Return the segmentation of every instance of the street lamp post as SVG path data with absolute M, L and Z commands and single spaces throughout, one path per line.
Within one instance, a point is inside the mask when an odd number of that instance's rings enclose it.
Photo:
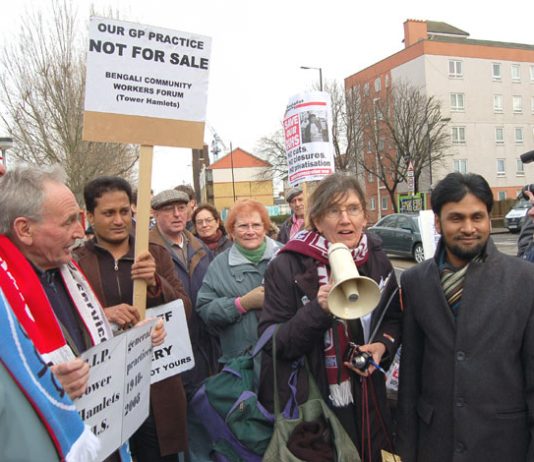
M 320 91 L 323 91 L 323 85 L 322 72 L 322 68 L 318 67 L 314 67 L 302 66 L 299 68 L 303 69 L 307 69 L 318 70 L 319 72 L 319 77 Z
M 13 139 L 9 137 L 0 137 L 0 149 L 2 160 L 4 166 L 7 166 L 6 152 L 7 150 L 12 148 L 13 146 Z

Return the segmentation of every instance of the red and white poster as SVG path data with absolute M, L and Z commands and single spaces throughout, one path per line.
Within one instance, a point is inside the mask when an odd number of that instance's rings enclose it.
M 283 121 L 285 138 L 285 143 L 288 167 L 288 180 L 291 186 L 310 181 L 317 181 L 335 172 L 332 139 L 332 122 L 331 101 L 329 93 L 314 91 L 293 96 L 289 101 Z

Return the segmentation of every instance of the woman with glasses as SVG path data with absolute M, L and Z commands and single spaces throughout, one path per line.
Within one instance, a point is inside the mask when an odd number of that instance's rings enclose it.
M 210 204 L 200 204 L 195 210 L 192 215 L 192 221 L 194 225 L 195 235 L 202 240 L 215 256 L 221 253 L 232 245 L 231 240 L 227 236 L 218 211 Z
M 215 258 L 209 267 L 198 294 L 196 308 L 203 321 L 219 335 L 222 351 L 221 363 L 225 363 L 231 358 L 239 355 L 256 343 L 257 335 L 258 314 L 263 305 L 264 291 L 262 283 L 264 274 L 269 262 L 281 245 L 265 235 L 271 225 L 266 208 L 260 202 L 249 199 L 237 200 L 229 213 L 225 224 L 227 232 L 234 244 Z
M 308 200 L 307 211 L 308 229 L 301 231 L 288 242 L 271 263 L 265 275 L 265 300 L 260 317 L 259 334 L 272 324 L 280 324 L 276 335 L 278 387 L 282 404 L 291 396 L 288 381 L 294 361 L 305 356 L 325 402 L 331 407 L 359 451 L 362 461 L 381 461 L 380 450 L 392 451 L 390 414 L 388 409 L 384 373 L 393 359 L 400 342 L 401 314 L 396 278 L 392 267 L 377 238 L 366 234 L 367 214 L 366 201 L 356 177 L 334 174 L 321 181 Z M 343 243 L 348 247 L 360 275 L 370 277 L 379 285 L 381 296 L 378 305 L 371 313 L 359 319 L 344 320 L 332 316 L 327 296 L 332 288 L 327 248 L 334 243 Z M 272 355 L 263 354 L 260 387 L 260 400 L 268 409 L 273 409 L 273 382 Z M 347 357 L 350 342 L 359 346 L 360 350 L 371 355 L 373 361 L 380 369 L 371 364 L 362 371 L 354 367 Z M 302 404 L 308 397 L 308 385 L 305 373 L 299 372 L 297 387 L 297 401 Z

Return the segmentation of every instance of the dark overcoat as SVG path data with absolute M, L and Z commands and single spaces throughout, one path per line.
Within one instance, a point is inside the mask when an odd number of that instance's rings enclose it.
M 500 253 L 490 239 L 487 245 L 485 261 L 471 262 L 466 273 L 463 294 L 458 314 L 455 319 L 442 291 L 437 259 L 430 259 L 404 272 L 401 279 L 404 304 L 402 353 L 401 360 L 399 400 L 399 447 L 403 462 L 473 462 L 504 461 L 517 462 L 534 460 L 533 434 L 534 422 L 534 265 Z

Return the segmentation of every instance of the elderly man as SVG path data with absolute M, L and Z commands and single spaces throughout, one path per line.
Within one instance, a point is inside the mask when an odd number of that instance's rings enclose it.
M 84 232 L 79 220 L 80 209 L 73 194 L 64 183 L 64 176 L 60 169 L 49 170 L 33 167 L 21 167 L 9 171 L 0 180 L 0 285 L 17 318 L 44 359 L 52 364 L 52 370 L 67 393 L 73 398 L 81 396 L 86 389 L 89 373 L 89 364 L 75 357 L 92 346 L 113 337 L 112 330 L 96 297 L 84 276 L 71 260 L 71 248 L 76 240 L 83 238 Z M 162 343 L 165 334 L 161 322 L 153 335 L 153 344 Z M 134 262 L 134 267 L 143 274 L 146 266 L 146 259 Z
M 291 216 L 286 219 L 282 224 L 278 236 L 278 241 L 284 244 L 288 242 L 295 234 L 304 228 L 305 208 L 305 203 L 303 191 L 301 188 L 297 187 L 289 190 L 286 195 L 286 200 L 288 203 L 292 212 Z
M 85 242 L 84 246 L 76 250 L 75 255 L 81 267 L 102 304 L 108 320 L 122 326 L 134 323 L 140 318 L 136 308 L 132 306 L 133 290 L 133 267 L 135 241 L 132 235 L 132 192 L 130 184 L 124 179 L 117 177 L 98 177 L 84 186 L 84 197 L 88 219 L 94 231 L 95 238 Z M 183 385 L 179 375 L 175 375 L 152 385 L 150 398 L 151 404 L 150 415 L 130 440 L 132 451 L 139 462 L 176 461 L 179 453 L 187 451 L 186 409 L 187 405 Z M 191 313 L 190 302 L 175 274 L 173 264 L 165 248 L 155 244 L 150 244 L 148 258 L 152 264 L 146 267 L 152 277 L 148 284 L 147 297 L 147 306 L 151 307 L 167 303 L 178 298 L 182 299 L 187 316 Z
M 399 449 L 403 462 L 498 461 L 534 461 L 534 273 L 530 264 L 499 252 L 490 237 L 490 214 L 493 203 L 492 190 L 481 175 L 452 173 L 440 181 L 432 193 L 431 201 L 436 228 L 442 235 L 434 257 L 404 272 L 401 278 L 404 303 L 403 340 L 400 373 L 399 406 Z
M 152 197 L 151 204 L 156 225 L 150 232 L 150 242 L 165 246 L 168 250 L 174 263 L 175 271 L 195 307 L 197 295 L 212 257 L 211 253 L 202 242 L 186 230 L 189 197 L 184 191 L 166 190 Z M 204 379 L 218 371 L 218 359 L 221 355 L 218 340 L 212 334 L 194 309 L 189 324 L 189 330 L 196 367 L 182 374 L 184 384 L 188 400 L 192 398 L 193 394 Z M 209 460 L 209 442 L 202 427 L 190 412 L 188 416 L 189 444 L 191 461 Z

